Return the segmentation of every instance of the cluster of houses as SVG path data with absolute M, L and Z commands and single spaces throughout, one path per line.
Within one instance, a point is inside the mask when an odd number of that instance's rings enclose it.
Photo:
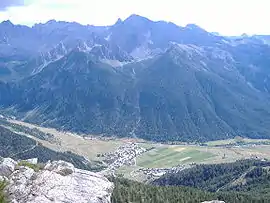
M 112 171 L 110 172 L 114 171 L 122 166 L 126 165 L 128 166 L 137 164 L 136 163 L 136 157 L 145 152 L 147 150 L 139 146 L 135 143 L 127 143 L 127 144 L 120 146 L 116 151 L 108 153 L 102 155 L 103 159 L 104 162 L 108 164 L 108 169 L 106 170 Z
M 148 177 L 148 179 L 152 178 L 156 178 L 160 177 L 165 174 L 168 173 L 176 173 L 185 169 L 192 167 L 192 164 L 187 164 L 185 165 L 180 165 L 175 167 L 169 168 L 142 168 L 137 171 L 140 173 L 142 173 Z

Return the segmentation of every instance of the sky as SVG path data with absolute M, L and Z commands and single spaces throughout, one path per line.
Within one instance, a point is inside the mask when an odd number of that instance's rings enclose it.
M 223 35 L 240 35 L 244 33 L 249 34 L 270 34 L 270 0 L 0 0 L 0 21 L 9 20 L 16 24 L 22 24 L 30 26 L 36 23 L 44 23 L 52 19 L 64 21 L 74 21 L 82 24 L 99 25 L 110 25 L 115 23 L 118 18 L 125 19 L 132 14 L 136 14 L 141 15 L 155 21 L 160 20 L 169 21 L 181 26 L 188 24 L 196 24 L 210 32 L 217 32 Z

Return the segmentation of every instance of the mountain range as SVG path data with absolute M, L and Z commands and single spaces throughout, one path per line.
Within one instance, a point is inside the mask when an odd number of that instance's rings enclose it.
M 270 84 L 269 76 L 270 70 L 270 36 L 257 35 L 253 36 L 225 37 L 208 32 L 196 25 L 190 24 L 185 27 L 181 27 L 169 22 L 161 21 L 155 22 L 137 15 L 132 15 L 123 21 L 119 19 L 113 26 L 85 26 L 77 23 L 59 22 L 52 20 L 44 24 L 37 24 L 32 27 L 13 24 L 9 21 L 1 22 L 0 27 L 0 105 L 2 114 L 13 114 L 19 119 L 46 126 L 54 127 L 65 130 L 109 136 L 132 137 L 160 141 L 204 141 L 231 138 L 237 136 L 253 138 L 270 138 L 270 102 L 269 98 Z

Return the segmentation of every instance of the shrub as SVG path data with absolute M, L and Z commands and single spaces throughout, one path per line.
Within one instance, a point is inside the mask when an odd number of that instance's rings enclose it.
M 3 182 L 0 182 L 0 203 L 7 203 L 6 196 L 4 190 L 7 184 L 5 181 L 1 181 Z
M 45 167 L 41 164 L 33 164 L 26 161 L 22 161 L 18 163 L 18 166 L 24 166 L 32 169 L 36 172 L 40 171 L 43 167 L 44 168 Z

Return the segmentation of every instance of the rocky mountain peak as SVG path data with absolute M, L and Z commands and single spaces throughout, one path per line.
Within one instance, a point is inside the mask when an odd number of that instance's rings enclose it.
M 204 29 L 195 24 L 187 24 L 186 27 L 187 28 L 195 30 L 198 30 L 206 32 Z
M 144 26 L 142 25 L 146 26 L 148 23 L 152 23 L 154 22 L 145 17 L 140 16 L 136 14 L 132 14 L 132 15 L 127 18 L 127 19 L 123 21 L 124 24 L 128 24 L 134 26 Z
M 139 20 L 150 21 L 152 21 L 147 18 L 136 14 L 133 14 L 129 16 L 125 21 Z
M 4 21 L 0 24 L 7 26 L 13 26 L 14 24 L 9 20 L 5 20 L 7 21 Z
M 118 18 L 118 19 L 114 25 L 116 26 L 122 23 L 123 22 L 121 18 Z
M 44 24 L 52 24 L 57 23 L 57 21 L 53 19 L 51 20 L 50 20 L 46 23 Z

